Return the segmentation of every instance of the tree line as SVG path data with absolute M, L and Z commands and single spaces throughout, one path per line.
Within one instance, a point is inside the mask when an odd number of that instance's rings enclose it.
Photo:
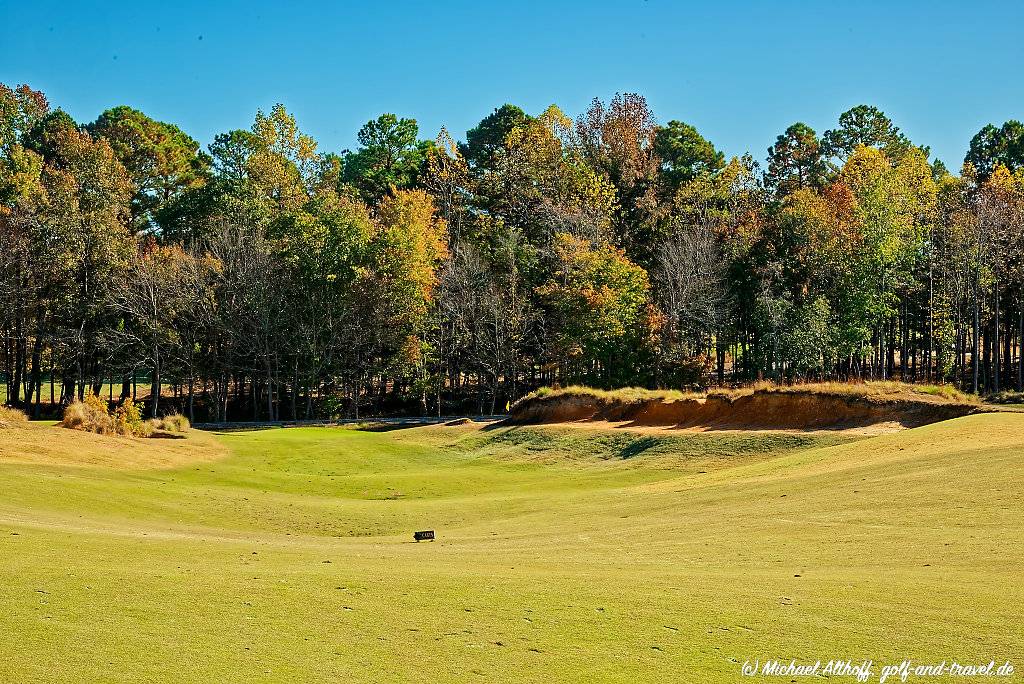
M 874 106 L 855 106 L 820 136 L 803 122 L 791 125 L 771 144 L 763 164 L 750 155 L 728 159 L 692 126 L 674 119 L 662 126 L 639 94 L 619 94 L 572 119 L 554 106 L 534 116 L 506 103 L 456 141 L 444 128 L 433 140 L 421 138 L 416 121 L 386 113 L 361 128 L 356 149 L 324 153 L 281 104 L 256 115 L 251 127 L 218 134 L 205 150 L 183 130 L 124 105 L 105 111 L 93 122 L 80 124 L 28 86 L 0 87 L 0 352 L 7 402 L 40 415 L 108 386 L 111 401 L 140 395 L 154 416 L 176 409 L 194 420 L 220 421 L 352 416 L 389 412 L 443 413 L 494 412 L 541 383 L 688 388 L 762 380 L 861 379 L 950 382 L 977 393 L 1022 388 L 1024 364 L 1024 126 L 1015 121 L 985 127 L 972 139 L 960 173 L 953 174 Z

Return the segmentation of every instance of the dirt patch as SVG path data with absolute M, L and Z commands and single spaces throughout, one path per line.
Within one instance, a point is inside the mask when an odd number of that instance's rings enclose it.
M 579 392 L 528 397 L 514 407 L 508 421 L 521 424 L 596 421 L 624 423 L 628 426 L 656 426 L 682 428 L 770 430 L 775 429 L 819 430 L 856 428 L 883 424 L 913 427 L 967 415 L 983 410 L 979 405 L 954 401 L 939 397 L 911 393 L 874 395 L 831 394 L 819 391 L 790 391 L 756 390 L 751 392 L 731 394 L 725 393 L 662 399 L 650 398 L 622 399 L 606 394 Z

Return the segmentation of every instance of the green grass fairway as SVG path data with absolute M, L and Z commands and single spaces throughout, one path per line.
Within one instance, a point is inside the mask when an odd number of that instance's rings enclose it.
M 1024 413 L 977 415 L 883 436 L 856 439 L 835 433 L 625 433 L 592 428 L 540 427 L 482 431 L 476 426 L 416 428 L 375 432 L 335 428 L 303 428 L 191 436 L 205 447 L 194 461 L 171 440 L 130 441 L 136 457 L 121 466 L 124 438 L 89 436 L 39 424 L 0 431 L 0 682 L 737 682 L 745 659 L 874 659 L 876 666 L 893 661 L 1012 662 L 1024 672 Z M 436 529 L 437 542 L 412 543 L 417 529 Z M 147 465 L 146 450 L 160 447 L 162 455 Z

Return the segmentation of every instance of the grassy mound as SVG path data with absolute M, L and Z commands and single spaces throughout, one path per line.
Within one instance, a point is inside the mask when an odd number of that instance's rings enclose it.
M 788 453 L 844 443 L 858 438 L 835 433 L 728 432 L 699 432 L 677 433 L 606 429 L 582 430 L 574 426 L 528 426 L 500 427 L 484 431 L 473 431 L 451 446 L 468 453 L 510 461 L 528 461 L 538 463 L 573 463 L 588 467 L 601 463 L 612 465 L 628 464 L 633 467 L 690 470 L 736 464 L 743 459 Z
M 633 388 L 609 391 L 574 386 L 557 390 L 544 388 L 523 398 L 512 407 L 510 421 L 516 423 L 552 423 L 576 421 L 627 421 L 635 425 L 743 429 L 821 429 L 863 426 L 893 421 L 909 428 L 974 413 L 980 409 L 977 399 L 946 386 L 913 385 L 891 382 L 873 382 L 860 384 L 828 383 L 787 386 L 764 385 L 736 390 L 718 390 L 703 394 L 645 390 Z
M 160 470 L 184 467 L 192 464 L 209 462 L 222 458 L 226 451 L 213 434 L 192 430 L 178 439 L 155 440 L 127 439 L 115 433 L 100 434 L 93 431 L 63 428 L 61 424 L 48 421 L 22 421 L 9 424 L 9 428 L 0 433 L 0 468 L 19 466 L 37 466 L 79 469 L 86 468 L 105 468 L 115 470 Z

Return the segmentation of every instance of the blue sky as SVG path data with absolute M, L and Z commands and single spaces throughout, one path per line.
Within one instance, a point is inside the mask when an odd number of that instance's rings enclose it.
M 645 94 L 661 123 L 676 118 L 691 123 L 729 155 L 750 151 L 760 160 L 778 132 L 799 119 L 820 132 L 834 125 L 839 113 L 860 102 L 879 106 L 912 138 L 956 169 L 972 136 L 984 123 L 1024 118 L 1024 40 L 1024 3 L 1007 1 L 857 2 L 671 2 L 667 0 L 571 1 L 489 3 L 435 0 L 380 2 L 193 2 L 49 2 L 45 0 L 0 0 L 0 83 L 29 83 L 82 122 L 93 120 L 105 108 L 124 103 L 178 125 L 205 144 L 219 131 L 249 127 L 256 110 L 282 101 L 325 151 L 351 147 L 361 123 L 387 111 L 419 120 L 422 137 L 433 137 L 443 124 L 458 137 L 498 105 L 510 101 L 535 114 L 553 102 L 575 117 L 595 95 L 608 100 L 617 90 Z

